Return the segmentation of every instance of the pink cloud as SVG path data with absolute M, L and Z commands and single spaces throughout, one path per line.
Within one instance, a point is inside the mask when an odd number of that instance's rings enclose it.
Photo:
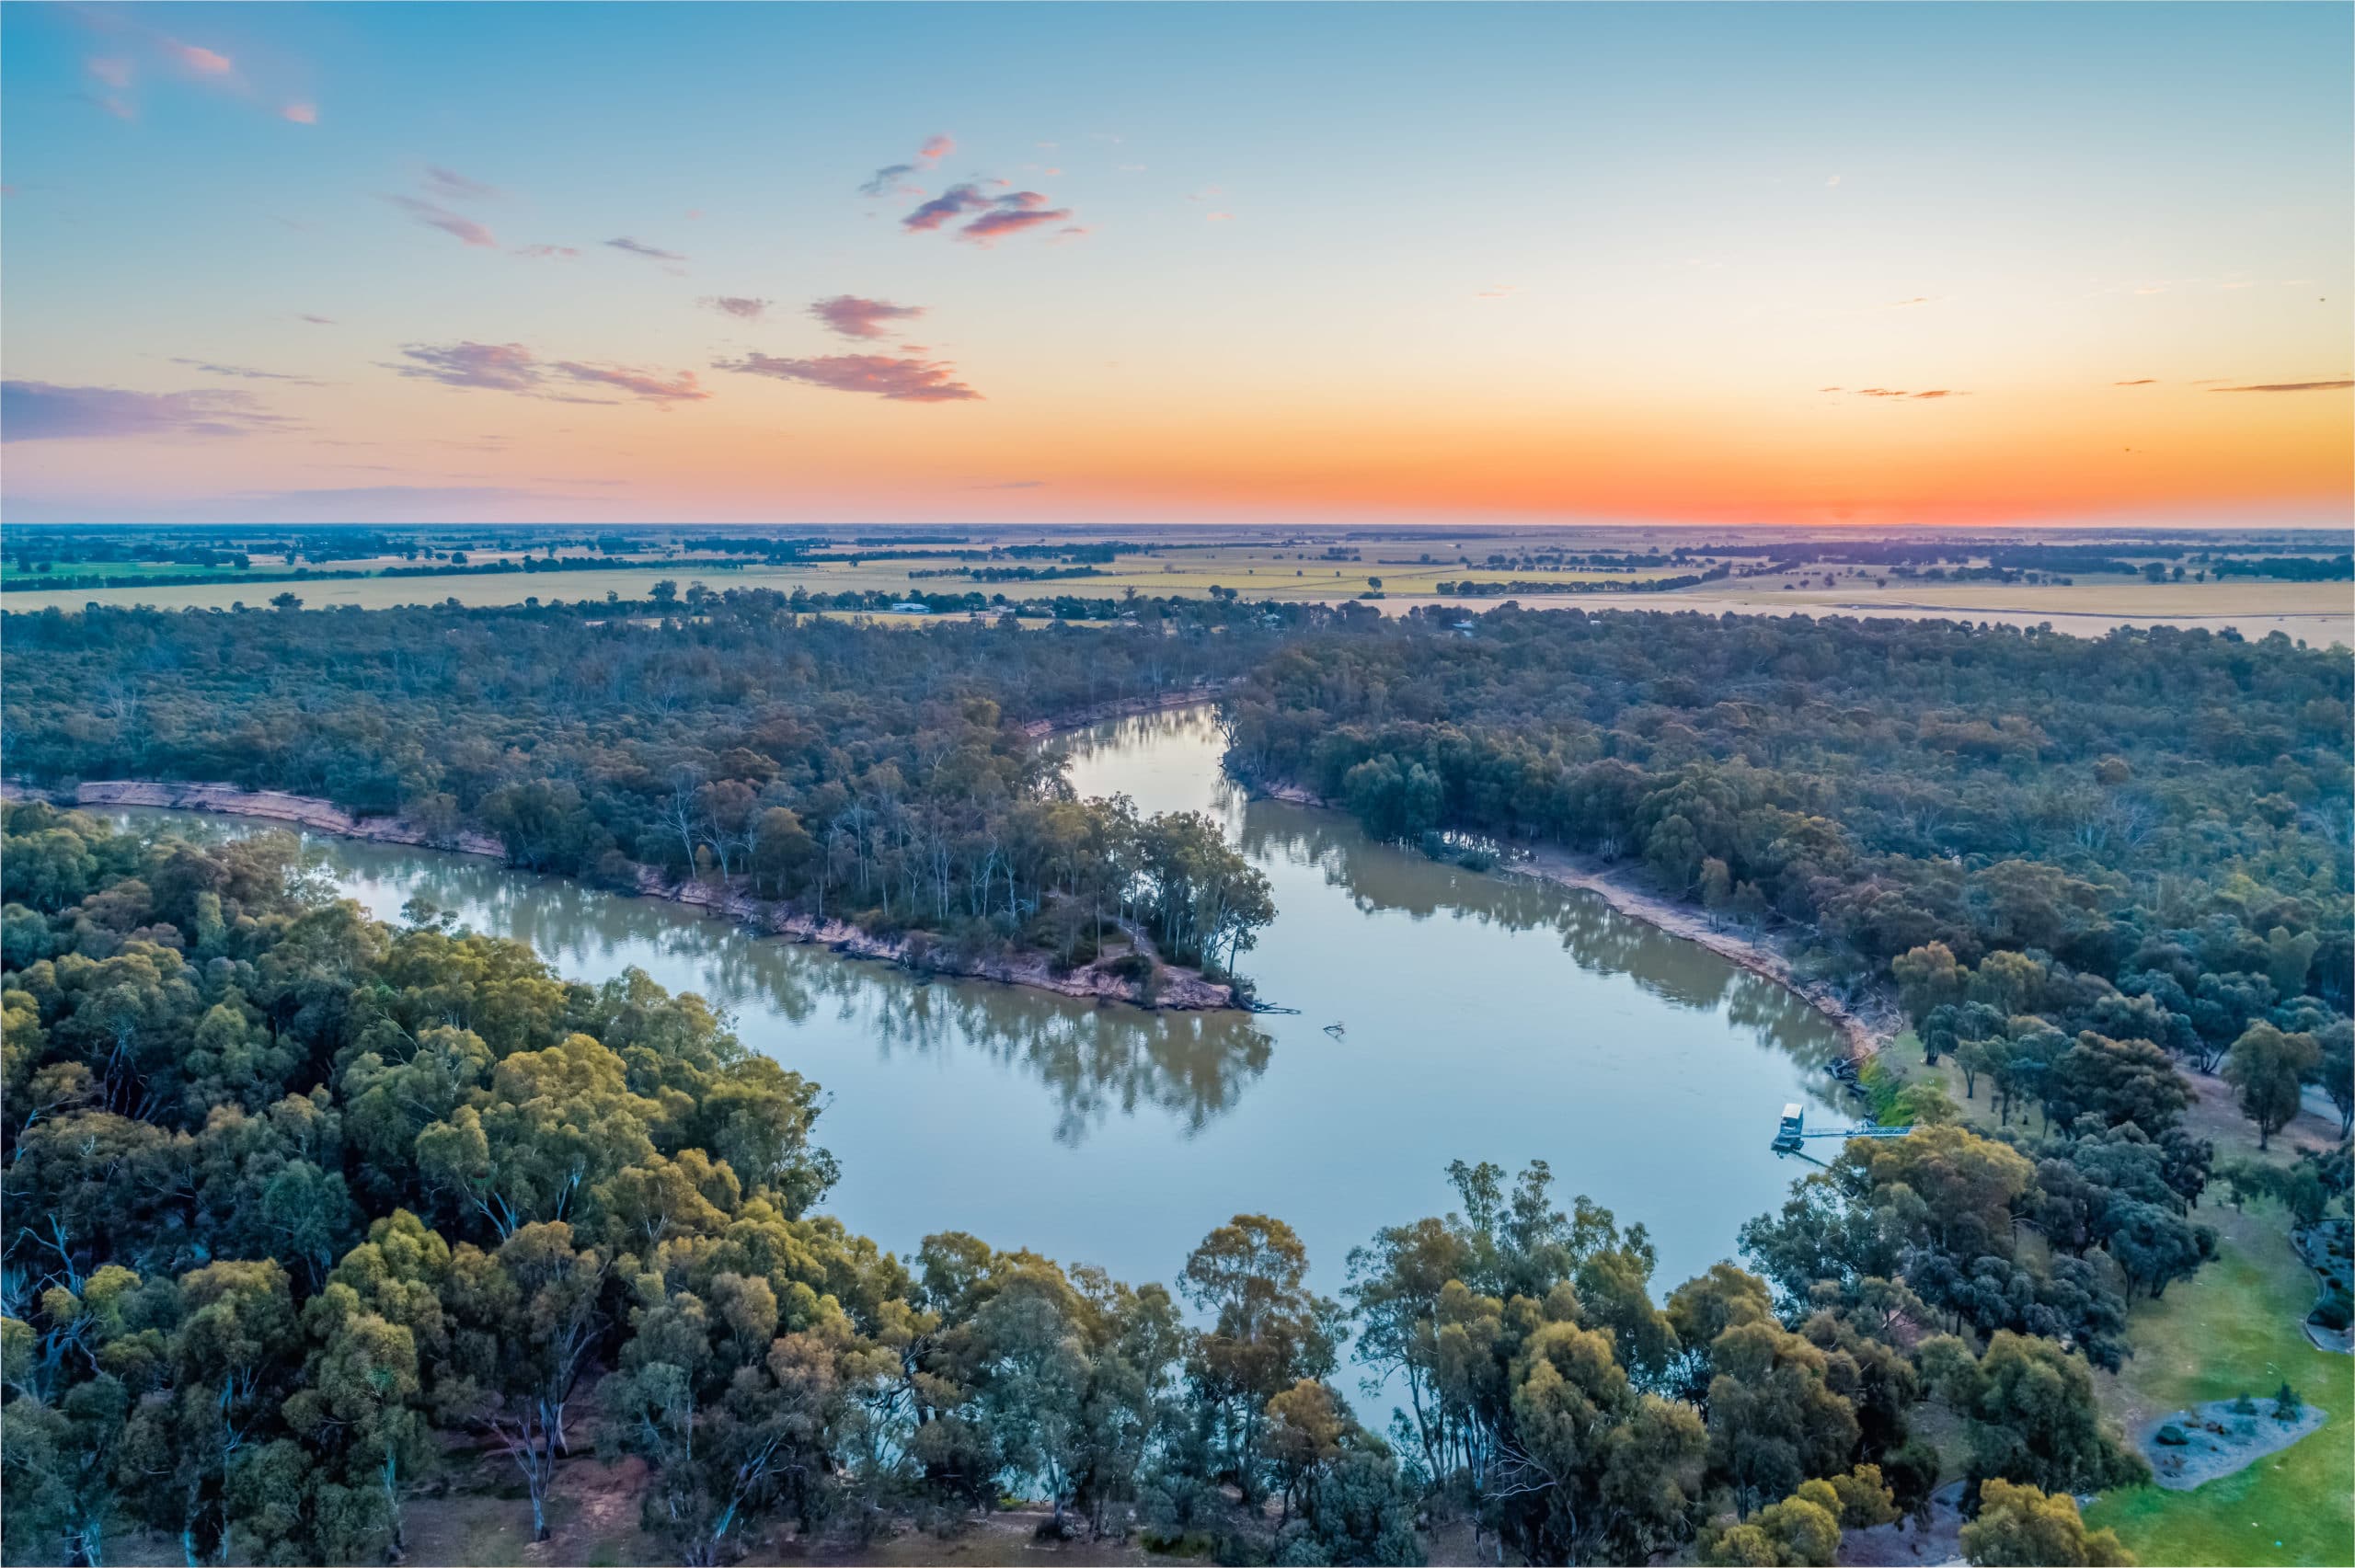
M 1007 235 L 1047 225 L 1066 223 L 1074 216 L 1070 208 L 1051 208 L 1044 194 L 1030 190 L 1014 190 L 1003 195 L 991 195 L 977 183 L 960 182 L 917 207 L 900 222 L 909 232 L 932 232 L 950 225 L 959 219 L 971 219 L 956 228 L 953 237 L 985 246 Z M 1005 185 L 1005 181 L 993 179 L 991 185 Z
M 971 183 L 959 183 L 951 186 L 940 195 L 923 203 L 902 220 L 902 227 L 914 232 L 927 232 L 937 229 L 959 216 L 988 208 L 994 200 Z
M 164 39 L 161 45 L 167 54 L 185 69 L 195 74 L 204 76 L 226 76 L 234 71 L 234 64 L 229 58 L 209 49 L 170 39 Z
M 557 361 L 549 368 L 556 373 L 577 382 L 611 386 L 661 406 L 708 399 L 713 394 L 698 386 L 695 372 L 683 372 L 667 379 L 660 374 L 620 366 L 604 366 L 571 361 Z
M 408 345 L 401 351 L 413 364 L 394 367 L 401 375 L 463 387 L 527 393 L 537 390 L 542 372 L 531 351 L 519 343 L 486 344 L 466 341 L 448 346 Z
M 982 395 L 953 378 L 953 367 L 941 362 L 878 355 L 842 355 L 793 359 L 753 353 L 740 361 L 717 362 L 717 368 L 804 383 L 839 391 L 870 394 L 892 401 L 941 402 L 981 399 Z
M 318 117 L 317 107 L 310 102 L 289 102 L 281 109 L 281 117 L 291 122 L 306 125 L 316 125 Z
M 211 390 L 153 394 L 109 387 L 64 385 L 43 382 L 10 380 L 0 383 L 0 440 L 98 439 L 134 437 L 209 437 L 243 435 L 286 425 L 284 418 L 266 412 L 252 395 L 243 392 Z
M 470 246 L 498 248 L 498 242 L 489 230 L 478 223 L 427 200 L 401 195 L 387 195 L 384 199 L 408 212 L 416 222 L 448 233 Z
M 121 57 L 90 57 L 86 63 L 89 74 L 98 80 L 117 90 L 128 89 L 132 77 L 133 70 L 131 61 Z
M 1066 223 L 1073 215 L 1070 208 L 1048 209 L 1043 206 L 1045 199 L 1035 192 L 1023 191 L 1001 200 L 998 206 L 960 228 L 955 237 L 985 246 L 1003 237 L 1044 225 Z
M 613 388 L 661 406 L 705 400 L 712 396 L 692 371 L 670 376 L 634 368 L 570 361 L 542 361 L 522 343 L 488 344 L 465 341 L 448 345 L 407 344 L 401 351 L 408 362 L 388 366 L 401 375 L 467 389 L 501 391 L 559 401 L 595 402 L 610 400 L 572 397 L 550 387 L 550 380 Z
M 902 306 L 888 302 L 844 294 L 817 301 L 808 307 L 808 313 L 844 338 L 868 339 L 883 337 L 885 322 L 917 318 L 925 315 L 925 307 Z
M 955 149 L 956 143 L 948 134 L 941 133 L 928 137 L 916 153 L 916 157 L 925 164 L 935 165 Z

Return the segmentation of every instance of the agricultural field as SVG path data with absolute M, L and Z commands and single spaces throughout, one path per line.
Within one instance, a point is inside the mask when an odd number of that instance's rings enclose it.
M 1762 555 L 1756 544 L 1713 555 L 1714 540 L 1660 530 L 1565 531 L 1380 538 L 1335 532 L 1204 538 L 1146 529 L 1112 536 L 1006 530 L 893 546 L 870 536 L 810 541 L 819 559 L 773 560 L 710 554 L 711 535 L 645 531 L 632 536 L 634 550 L 601 551 L 582 540 L 555 540 L 557 558 L 612 563 L 563 572 L 415 574 L 431 560 L 394 553 L 314 562 L 320 570 L 402 574 L 270 582 L 304 561 L 279 553 L 251 553 L 250 581 L 177 581 L 219 571 L 166 563 L 113 563 L 77 568 L 150 579 L 130 587 L 43 589 L 20 561 L 0 562 L 6 610 L 78 609 L 86 602 L 229 609 L 293 591 L 309 607 L 383 608 L 454 600 L 471 607 L 551 601 L 643 600 L 657 581 L 823 592 L 981 592 L 1017 600 L 1056 593 L 1201 597 L 1217 590 L 1248 601 L 1374 601 L 1392 612 L 1431 602 L 1613 605 L 1717 613 L 1932 617 L 2038 624 L 2094 636 L 2119 625 L 2177 624 L 2261 636 L 2276 631 L 2315 645 L 2355 644 L 2355 599 L 2344 580 L 2302 582 L 2240 577 L 2151 581 L 2139 570 L 2182 555 L 2137 552 L 2131 544 L 2097 544 L 2138 571 L 2019 573 L 2013 581 L 1964 580 L 1879 565 L 1815 559 L 1800 545 L 1786 560 Z M 476 567 L 549 554 L 510 532 L 494 539 L 419 537 L 419 544 Z M 1652 583 L 1705 577 L 1661 592 Z M 2216 535 L 2219 551 L 2246 547 Z

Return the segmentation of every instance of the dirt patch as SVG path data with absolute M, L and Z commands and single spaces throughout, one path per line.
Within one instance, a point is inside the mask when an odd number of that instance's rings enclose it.
M 1890 1565 L 1943 1565 L 1965 1563 L 1959 1533 L 1964 1520 L 1959 1505 L 1964 1483 L 1957 1482 L 1942 1487 L 1933 1494 L 1928 1522 L 1921 1524 L 1909 1517 L 1890 1525 L 1845 1531 L 1834 1562 L 1845 1568 L 1887 1568 Z
M 2187 1491 L 2244 1469 L 2259 1459 L 2287 1448 L 2326 1424 L 2328 1414 L 2317 1405 L 2303 1404 L 2293 1421 L 2279 1419 L 2270 1400 L 2214 1401 L 2189 1410 L 2173 1412 L 2146 1425 L 2140 1436 L 2140 1448 L 2152 1465 L 2156 1484 L 2167 1490 Z

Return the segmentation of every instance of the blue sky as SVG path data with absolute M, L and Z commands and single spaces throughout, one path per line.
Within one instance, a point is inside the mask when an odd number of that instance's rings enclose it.
M 2344 521 L 2350 316 L 2350 8 L 2337 6 L 474 6 L 59 7 L 10 4 L 0 65 L 9 519 L 334 514 L 747 518 L 1617 517 L 1876 523 L 2165 516 Z M 809 310 L 843 296 L 922 311 L 853 338 Z M 919 204 L 964 189 L 954 223 L 911 227 Z

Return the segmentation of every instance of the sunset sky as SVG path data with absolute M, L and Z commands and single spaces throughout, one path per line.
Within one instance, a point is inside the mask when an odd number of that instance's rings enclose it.
M 2355 10 L 2347 6 L 8 6 L 0 104 L 6 521 L 1353 521 L 1803 523 L 2349 523 L 2355 310 Z

